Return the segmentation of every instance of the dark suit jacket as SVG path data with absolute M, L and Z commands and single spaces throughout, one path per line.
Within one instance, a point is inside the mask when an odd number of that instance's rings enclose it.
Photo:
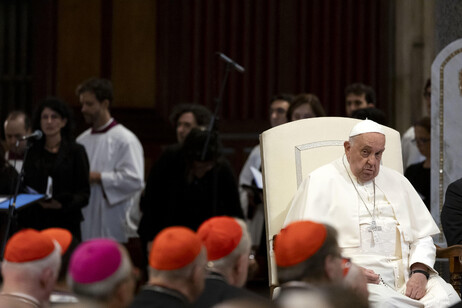
M 228 284 L 222 276 L 216 273 L 210 273 L 206 279 L 205 288 L 202 294 L 198 299 L 192 306 L 198 308 L 205 308 L 212 307 L 217 304 L 227 300 L 234 299 L 240 299 L 244 298 L 265 301 L 262 297 L 245 289 L 236 287 Z
M 156 286 L 150 287 L 148 286 L 143 289 L 134 299 L 129 308 L 180 308 L 189 307 L 185 297 L 178 292 L 174 290 L 169 289 L 160 287 L 158 291 Z
M 459 179 L 448 186 L 446 193 L 444 205 L 441 214 L 441 222 L 443 227 L 443 231 L 445 236 L 447 240 L 448 246 L 462 243 L 462 179 Z
M 0 195 L 9 196 L 13 196 L 15 189 L 18 177 L 18 175 L 14 167 L 10 166 L 9 164 L 5 162 L 4 166 L 0 166 Z M 6 210 L 4 211 L 0 211 L 0 239 L 3 240 L 6 227 L 8 219 L 8 211 Z M 9 234 L 13 234 L 14 230 L 16 232 L 14 222 L 13 220 L 9 230 Z
M 16 183 L 18 176 L 18 175 L 14 167 L 5 162 L 4 166 L 0 166 L 0 195 L 13 195 L 15 191 Z

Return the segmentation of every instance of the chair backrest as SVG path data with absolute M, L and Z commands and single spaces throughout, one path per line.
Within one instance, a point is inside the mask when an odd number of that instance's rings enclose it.
M 304 178 L 312 171 L 344 155 L 344 141 L 346 141 L 353 126 L 361 120 L 337 117 L 320 117 L 294 121 L 270 129 L 260 134 L 260 142 L 262 162 L 262 167 L 267 243 L 270 286 L 277 286 L 277 275 L 273 249 L 273 236 L 279 232 L 282 227 L 293 197 Z M 400 132 L 385 126 L 386 144 L 382 159 L 382 164 L 399 172 L 403 172 Z

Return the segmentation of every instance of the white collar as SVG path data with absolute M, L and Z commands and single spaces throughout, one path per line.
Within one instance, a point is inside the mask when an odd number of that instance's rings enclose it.
M 103 125 L 95 129 L 95 131 L 99 131 L 103 130 L 109 126 L 114 120 L 115 119 L 111 117 L 108 122 L 107 122 Z
M 40 307 L 42 306 L 39 300 L 32 296 L 24 293 L 18 292 L 10 292 L 6 293 L 0 293 L 7 296 L 9 295 L 22 298 L 27 300 L 31 302 L 36 305 L 38 306 L 36 307 Z

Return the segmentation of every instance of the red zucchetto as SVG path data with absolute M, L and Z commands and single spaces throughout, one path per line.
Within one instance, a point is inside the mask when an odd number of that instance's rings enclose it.
M 44 234 L 57 241 L 61 247 L 61 255 L 64 255 L 69 247 L 72 241 L 72 235 L 70 231 L 66 229 L 60 228 L 49 228 L 41 231 L 42 234 Z
M 207 220 L 200 226 L 197 232 L 203 243 L 207 249 L 207 256 L 209 261 L 214 261 L 222 258 L 230 254 L 239 244 L 241 240 L 243 232 L 241 227 L 235 219 L 227 216 L 221 216 L 217 217 L 214 217 Z
M 274 251 L 277 265 L 283 267 L 293 266 L 306 260 L 315 254 L 321 247 L 326 239 L 327 231 L 325 225 L 310 221 L 296 221 L 283 228 L 276 237 L 274 244 Z
M 55 249 L 55 245 L 51 237 L 33 229 L 23 229 L 12 236 L 7 243 L 5 249 L 4 259 L 9 262 L 20 263 L 35 261 L 40 260 L 50 255 Z
M 149 263 L 152 268 L 159 270 L 174 270 L 182 268 L 187 265 L 188 265 L 194 261 L 201 251 L 202 245 L 201 241 L 197 234 L 190 229 L 185 227 L 175 226 L 177 227 L 168 227 L 161 231 L 155 238 L 152 245 L 149 257 Z

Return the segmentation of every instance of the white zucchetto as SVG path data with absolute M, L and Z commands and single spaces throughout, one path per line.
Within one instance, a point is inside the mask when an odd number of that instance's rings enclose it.
M 356 124 L 352 129 L 350 133 L 349 137 L 353 137 L 361 134 L 368 133 L 379 133 L 385 135 L 383 130 L 382 125 L 379 124 L 371 120 L 366 119 Z

